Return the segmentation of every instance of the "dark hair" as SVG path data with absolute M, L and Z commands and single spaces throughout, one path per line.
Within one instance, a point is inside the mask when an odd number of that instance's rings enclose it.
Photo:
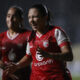
M 24 13 L 23 15 L 23 9 L 21 7 L 17 6 L 12 6 L 8 9 L 11 9 L 12 8 L 16 10 L 16 16 L 21 19 L 23 19 L 24 15 L 23 17 Z M 22 28 L 23 27 L 23 23 L 20 23 L 20 27 Z
M 29 9 L 34 8 L 36 8 L 38 10 L 42 17 L 44 16 L 48 16 L 48 21 L 50 21 L 50 13 L 46 6 L 42 4 L 34 4 L 36 5 L 31 5 L 33 6 Z
M 16 10 L 16 14 L 20 17 L 19 18 L 23 19 L 23 9 L 21 7 L 17 6 L 12 6 L 9 8 L 14 8 Z
M 41 4 L 34 4 L 36 5 L 31 5 L 33 6 L 28 9 L 35 8 L 39 11 L 39 12 L 42 17 L 47 16 L 48 16 L 48 21 L 47 19 L 48 23 L 49 24 L 51 17 L 51 15 L 49 11 L 45 5 Z M 30 42 L 34 37 L 33 44 L 35 40 L 36 31 L 33 30 L 29 38 L 28 42 Z

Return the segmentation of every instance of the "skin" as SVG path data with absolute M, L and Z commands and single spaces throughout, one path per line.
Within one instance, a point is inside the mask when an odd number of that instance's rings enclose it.
M 16 13 L 16 9 L 14 8 L 10 8 L 7 13 L 6 19 L 6 23 L 8 27 L 9 35 L 10 33 L 12 37 L 13 36 L 20 30 L 20 26 L 19 28 L 20 24 L 21 22 L 22 24 L 23 19 L 19 18 L 18 14 Z
M 38 32 L 39 33 L 45 34 L 43 33 L 46 32 L 46 31 L 48 27 L 46 27 L 47 25 L 46 26 L 47 20 L 48 17 L 46 16 L 41 16 L 36 8 L 31 8 L 28 13 L 28 19 L 30 26 L 31 24 L 32 29 Z
M 48 25 L 46 25 L 46 24 L 48 17 L 48 16 L 41 17 L 41 15 L 40 15 L 38 10 L 36 8 L 32 8 L 29 10 L 28 17 L 29 23 L 31 26 L 33 30 L 35 30 L 40 34 L 44 34 L 45 31 L 46 33 L 48 29 Z M 61 53 L 53 53 L 55 54 L 49 53 L 48 55 L 48 53 L 43 51 L 43 50 L 39 48 L 37 49 L 38 53 L 39 54 L 44 53 L 46 53 L 44 55 L 42 54 L 42 56 L 47 57 L 53 58 L 59 60 L 63 60 L 68 61 L 73 59 L 73 56 L 72 51 L 69 43 L 68 45 L 67 45 L 63 47 L 61 47 Z M 35 23 L 35 24 L 34 25 L 34 23 Z
M 36 8 L 33 8 L 29 9 L 28 15 L 28 19 L 30 26 L 31 24 L 32 29 L 39 33 L 40 34 L 44 34 L 45 31 L 46 33 L 48 29 L 48 25 L 46 25 L 47 20 L 47 16 L 43 16 L 43 18 L 39 13 L 39 12 Z M 72 61 L 73 59 L 73 55 L 72 50 L 70 44 L 67 45 L 62 47 L 61 48 L 61 53 L 53 53 L 55 54 L 47 52 L 46 52 L 42 50 L 42 49 L 38 47 L 37 52 L 38 50 L 38 54 L 40 54 L 44 57 L 47 58 L 45 57 L 53 58 L 57 60 L 64 61 Z M 15 66 L 12 65 L 10 70 L 8 71 L 11 72 L 12 70 L 12 73 L 18 69 L 28 65 L 31 63 L 32 59 L 33 58 L 25 56 L 17 63 L 19 64 L 15 64 Z M 44 55 L 40 53 L 46 53 Z
M 16 13 L 16 9 L 14 8 L 10 8 L 7 13 L 6 19 L 6 23 L 8 28 L 8 32 L 11 37 L 12 37 L 16 34 L 17 34 L 20 29 L 19 26 L 20 23 L 22 23 L 22 19 L 18 17 Z M 2 60 L 0 63 L 3 64 Z
M 8 32 L 10 36 L 11 37 L 12 37 L 16 34 L 21 30 L 20 23 L 22 23 L 23 19 L 19 17 L 17 13 L 16 14 L 16 9 L 14 8 L 10 8 L 7 13 L 6 19 L 6 23 L 8 28 Z M 2 59 L 1 61 L 0 59 L 0 68 L 4 69 L 5 75 L 8 73 L 6 71 L 9 69 L 5 66 L 9 66 L 10 64 L 11 63 L 7 64 L 3 63 Z M 10 76 L 13 80 L 16 80 L 16 76 L 11 74 L 10 75 Z M 13 79 L 13 78 L 14 78 L 15 79 Z

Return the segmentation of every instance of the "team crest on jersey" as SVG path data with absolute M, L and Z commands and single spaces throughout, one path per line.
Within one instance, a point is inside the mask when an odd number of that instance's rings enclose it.
M 49 45 L 49 44 L 48 40 L 47 40 L 43 42 L 43 45 L 46 49 Z

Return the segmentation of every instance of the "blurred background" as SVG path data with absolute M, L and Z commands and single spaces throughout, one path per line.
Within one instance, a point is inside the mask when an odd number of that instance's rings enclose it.
M 45 4 L 48 8 L 53 16 L 53 18 L 51 22 L 51 24 L 58 25 L 56 26 L 61 26 L 66 32 L 70 38 L 71 42 L 74 55 L 74 60 L 72 62 L 68 62 L 68 67 L 71 72 L 72 76 L 73 76 L 73 80 L 80 80 L 80 76 L 79 78 L 80 74 L 80 0 L 0 0 L 0 32 L 2 32 L 6 30 L 7 29 L 6 22 L 6 15 L 7 11 L 9 8 L 10 7 L 14 5 L 16 5 L 22 7 L 24 11 L 24 22 L 25 28 L 30 29 L 31 29 L 31 28 L 28 23 L 27 17 L 27 13 L 29 8 L 30 7 L 34 4 L 39 3 Z

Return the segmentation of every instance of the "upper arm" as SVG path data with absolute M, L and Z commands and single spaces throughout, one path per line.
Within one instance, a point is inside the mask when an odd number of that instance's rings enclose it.
M 55 29 L 55 37 L 58 45 L 61 47 L 65 45 L 69 42 L 70 42 L 70 39 L 69 38 L 64 31 L 59 29 Z
M 63 47 L 60 48 L 62 53 L 71 53 L 72 55 L 72 49 L 69 43 L 68 44 L 63 46 Z
M 68 37 L 64 31 L 57 29 L 56 29 L 55 33 L 55 37 L 58 45 L 59 45 L 61 52 L 61 54 L 64 54 L 67 58 L 67 55 L 69 59 L 73 59 L 73 55 L 71 46 L 69 37 Z
M 27 42 L 26 50 L 26 54 L 27 58 L 31 58 L 32 60 L 32 55 L 31 55 L 29 42 Z

